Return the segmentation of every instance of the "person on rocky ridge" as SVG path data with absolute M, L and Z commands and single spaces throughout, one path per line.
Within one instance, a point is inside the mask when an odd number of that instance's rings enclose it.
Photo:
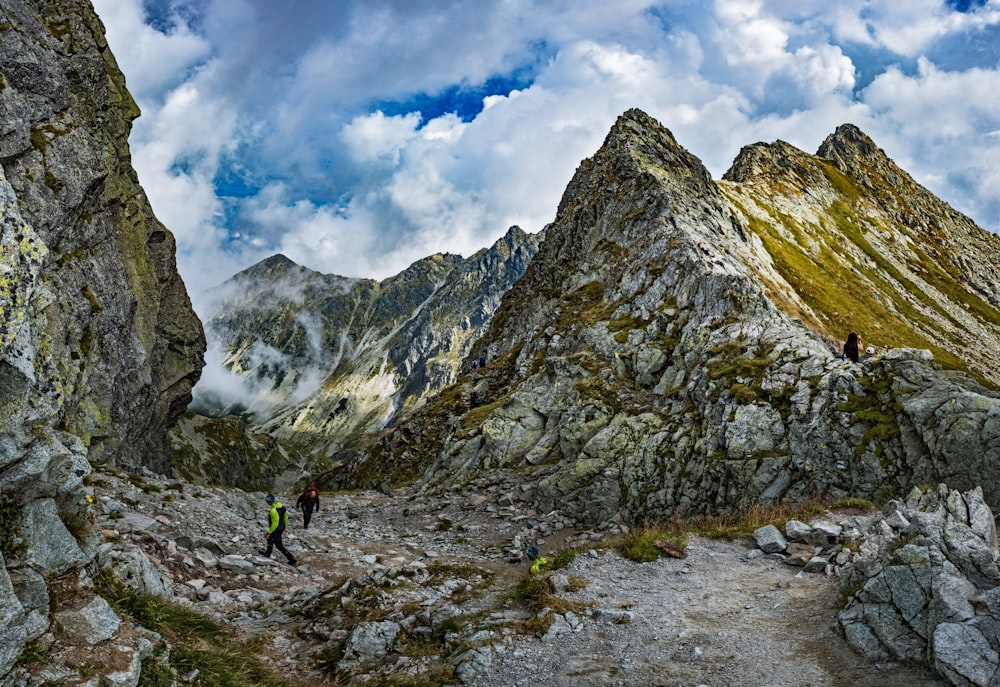
M 857 334 L 851 331 L 843 348 L 845 357 L 855 363 L 859 362 L 859 358 L 861 347 L 861 342 Z
M 267 548 L 258 552 L 261 556 L 270 557 L 273 548 L 284 554 L 289 564 L 295 566 L 297 562 L 293 555 L 287 551 L 282 542 L 282 535 L 287 525 L 287 512 L 285 508 L 277 499 L 274 494 L 268 493 L 265 498 L 270 507 L 269 516 L 269 528 L 266 534 Z
M 296 508 L 302 510 L 303 516 L 303 527 L 307 530 L 314 509 L 318 514 L 320 505 L 319 496 L 319 491 L 313 484 L 309 484 L 298 498 L 296 504 Z

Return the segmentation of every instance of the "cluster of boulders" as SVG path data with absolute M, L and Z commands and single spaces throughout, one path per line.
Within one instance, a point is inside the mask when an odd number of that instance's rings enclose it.
M 862 517 L 852 516 L 838 523 L 822 520 L 809 524 L 793 519 L 786 522 L 783 533 L 776 525 L 770 524 L 757 529 L 753 534 L 757 548 L 749 552 L 747 556 L 750 560 L 761 557 L 782 561 L 788 565 L 801 567 L 806 573 L 837 574 L 842 567 L 854 561 L 864 536 L 865 523 Z
M 926 663 L 954 685 L 986 687 L 1000 684 L 1000 572 L 995 519 L 979 488 L 964 493 L 941 485 L 934 489 L 914 489 L 904 501 L 889 501 L 883 509 L 883 516 L 875 523 L 867 547 L 875 550 L 844 570 L 841 578 L 842 592 L 850 597 L 838 621 L 850 645 L 873 661 L 899 660 Z

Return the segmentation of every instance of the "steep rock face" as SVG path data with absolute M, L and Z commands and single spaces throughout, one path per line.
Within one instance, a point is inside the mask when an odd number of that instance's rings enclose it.
M 165 467 L 165 430 L 184 409 L 200 372 L 204 336 L 175 267 L 173 237 L 154 217 L 130 164 L 127 140 L 131 121 L 138 113 L 104 40 L 103 28 L 87 2 L 33 3 L 7 2 L 0 60 L 5 87 L 0 92 L 1 120 L 8 124 L 0 140 L 0 153 L 5 179 L 25 227 L 20 256 L 45 253 L 44 263 L 25 286 L 13 313 L 5 306 L 3 387 L 28 392 L 4 395 L 8 455 L 16 455 L 36 440 L 24 434 L 23 427 L 38 424 L 67 432 L 85 443 L 89 460 Z M 16 211 L 8 201 L 4 215 Z
M 940 484 L 936 490 L 915 488 L 903 503 L 891 501 L 885 505 L 880 537 L 872 537 L 864 546 L 877 549 L 848 566 L 840 583 L 848 601 L 838 616 L 839 627 L 852 647 L 874 662 L 899 661 L 928 664 L 953 686 L 994 685 L 1000 665 L 1000 576 L 995 518 L 979 489 L 964 494 Z
M 131 168 L 127 139 L 131 121 L 139 114 L 103 37 L 103 28 L 88 2 L 11 0 L 4 3 L 0 28 L 0 251 L 0 504 L 5 508 L 3 559 L 34 575 L 53 576 L 91 560 L 95 543 L 86 525 L 88 514 L 82 483 L 93 463 L 132 468 L 144 465 L 167 470 L 166 430 L 184 410 L 201 369 L 205 338 L 175 267 L 173 237 L 155 218 Z M 0 567 L 0 591 L 5 599 L 0 632 L 0 675 L 5 672 L 22 644 L 47 627 L 47 613 L 24 601 Z
M 833 355 L 861 307 L 852 299 L 854 263 L 894 266 L 904 249 L 879 254 L 874 234 L 894 219 L 878 214 L 851 169 L 780 143 L 746 149 L 724 182 L 714 183 L 702 165 L 646 114 L 633 109 L 620 118 L 595 156 L 581 164 L 527 273 L 509 292 L 479 347 L 488 350 L 489 364 L 460 381 L 477 392 L 474 408 L 453 387 L 372 444 L 337 483 L 370 483 L 378 477 L 423 475 L 434 484 L 460 483 L 493 468 L 514 468 L 536 483 L 540 509 L 558 507 L 590 522 L 623 515 L 634 521 L 685 512 L 713 512 L 817 494 L 884 497 L 923 482 L 946 481 L 970 489 L 998 470 L 997 395 L 961 372 L 942 373 L 930 352 L 930 333 L 946 329 L 997 336 L 996 287 L 981 279 L 965 288 L 948 268 L 934 271 L 935 307 L 921 300 L 921 293 L 903 293 L 916 282 L 900 279 L 895 291 L 875 280 L 865 303 L 898 302 L 896 319 L 883 318 L 885 332 L 861 330 L 883 348 L 859 366 Z M 941 234 L 963 230 L 977 238 L 954 264 L 969 264 L 968 273 L 996 274 L 998 241 L 967 221 L 934 224 Z M 883 156 L 866 164 L 872 188 L 891 190 L 930 222 L 938 206 L 890 179 L 909 179 Z M 943 362 L 996 382 L 995 350 L 966 345 Z M 848 126 L 823 145 L 849 156 L 878 155 L 859 147 L 860 133 Z M 823 271 L 825 254 L 801 226 L 812 221 L 841 270 L 830 277 Z M 905 327 L 908 314 L 938 309 L 939 315 Z M 985 485 L 990 503 L 1000 502 L 1000 489 Z M 867 217 L 870 222 L 847 233 L 842 226 Z M 908 242 L 926 253 L 915 230 Z M 795 261 L 789 246 L 813 259 Z M 950 347 L 932 346 L 943 357 Z M 922 304 L 903 311 L 903 302 Z
M 535 252 L 538 239 L 514 227 L 493 246 L 465 259 L 455 255 L 433 255 L 382 282 L 319 274 L 299 266 L 281 255 L 270 258 L 233 277 L 218 289 L 206 327 L 226 355 L 225 364 L 245 379 L 245 397 L 229 400 L 198 393 L 198 410 L 214 414 L 245 410 L 252 413 L 254 429 L 268 433 L 291 447 L 325 456 L 343 448 L 367 432 L 378 431 L 405 412 L 421 404 L 426 395 L 453 382 L 472 343 L 492 317 L 503 295 L 524 271 Z

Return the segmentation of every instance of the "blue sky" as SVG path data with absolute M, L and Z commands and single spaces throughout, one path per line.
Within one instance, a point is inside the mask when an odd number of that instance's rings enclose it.
M 840 124 L 853 121 L 917 180 L 991 232 L 1000 226 L 1000 4 L 978 0 L 734 0 L 617 0 L 94 0 L 112 49 L 142 112 L 130 137 L 134 165 L 156 213 L 178 238 L 178 264 L 193 297 L 264 257 L 279 252 L 312 269 L 349 276 L 383 278 L 434 252 L 470 253 L 495 241 L 512 223 L 534 233 L 554 218 L 557 201 L 579 162 L 597 149 L 618 114 L 639 106 L 672 130 L 677 139 L 719 178 L 745 144 L 783 139 L 811 153 Z

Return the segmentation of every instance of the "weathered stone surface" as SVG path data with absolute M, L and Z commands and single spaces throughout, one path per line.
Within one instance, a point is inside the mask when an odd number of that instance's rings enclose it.
M 174 597 L 174 586 L 172 577 L 169 573 L 158 568 L 138 546 L 126 546 L 114 551 L 111 569 L 116 578 L 129 587 L 141 592 L 158 596 L 169 599 Z
M 459 655 L 456 659 L 455 672 L 463 684 L 468 684 L 473 682 L 477 675 L 492 665 L 492 649 L 487 646 L 467 650 Z
M 911 492 L 905 504 L 894 504 L 888 510 L 911 523 L 902 534 L 889 527 L 880 534 L 885 539 L 874 560 L 862 558 L 844 570 L 843 587 L 856 590 L 839 616 L 839 623 L 849 644 L 873 660 L 896 659 L 926 662 L 954 685 L 991 685 L 1000 667 L 1000 607 L 995 592 L 1000 584 L 994 530 L 984 522 L 993 518 L 983 501 L 981 489 L 964 493 L 941 486 L 937 489 Z
M 786 550 L 788 543 L 777 527 L 773 525 L 767 525 L 754 531 L 753 536 L 758 547 L 766 553 L 781 553 Z
M 89 2 L 82 0 L 5 0 L 0 38 L 0 334 L 0 502 L 12 505 L 19 516 L 17 536 L 28 544 L 21 563 L 46 576 L 88 563 L 96 553 L 96 537 L 89 531 L 90 509 L 84 482 L 93 465 L 103 464 L 136 469 L 144 464 L 167 471 L 167 430 L 187 405 L 201 370 L 205 336 L 174 265 L 174 239 L 155 217 L 131 167 L 127 140 L 137 110 L 105 41 L 102 26 Z M 18 629 L 5 634 L 2 653 L 19 653 L 23 643 L 38 635 L 37 619 L 46 624 L 47 613 L 32 611 L 20 616 Z M 35 581 L 25 577 L 34 603 L 43 597 Z M 10 667 L 0 659 L 0 678 Z
M 344 656 L 339 665 L 343 668 L 347 668 L 375 660 L 385 656 L 391 649 L 400 630 L 399 624 L 390 621 L 364 622 L 358 624 L 352 632 L 345 648 Z
M 79 543 L 67 529 L 60 518 L 55 499 L 44 498 L 33 501 L 25 507 L 23 531 L 27 534 L 30 543 L 24 560 L 42 574 L 61 574 L 71 567 L 81 565 L 87 560 L 87 556 L 80 547 Z
M 63 632 L 70 635 L 77 641 L 82 641 L 93 645 L 104 641 L 112 637 L 118 630 L 121 620 L 102 597 L 95 596 L 90 602 L 78 609 L 57 612 L 55 616 L 60 625 Z
M 933 641 L 935 658 L 934 667 L 944 675 L 953 685 L 974 685 L 978 687 L 988 687 L 995 684 L 995 677 L 1000 660 L 1000 656 L 977 628 L 965 624 L 951 623 L 943 623 L 934 628 Z
M 18 593 L 19 589 L 23 590 L 24 586 L 12 582 L 5 565 L 0 565 L 0 676 L 5 675 L 13 665 L 19 656 L 24 645 L 40 636 L 48 626 L 47 593 L 45 598 L 46 604 L 44 609 L 37 608 L 39 591 L 32 594 Z M 1 554 L 0 563 L 6 563 Z

